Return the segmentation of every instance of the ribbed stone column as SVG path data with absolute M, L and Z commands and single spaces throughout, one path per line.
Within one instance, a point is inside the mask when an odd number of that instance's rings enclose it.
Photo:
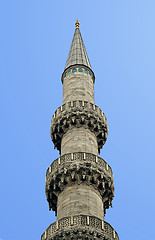
M 51 125 L 51 137 L 55 147 L 60 151 L 60 157 L 54 161 L 47 170 L 46 177 L 46 187 L 45 189 L 47 200 L 49 204 L 49 209 L 55 211 L 57 217 L 57 221 L 49 226 L 42 236 L 42 240 L 53 240 L 62 239 L 66 240 L 81 239 L 119 240 L 118 236 L 114 229 L 109 224 L 104 221 L 104 215 L 106 211 L 112 204 L 114 193 L 113 174 L 111 168 L 102 158 L 98 157 L 100 150 L 106 141 L 108 132 L 107 120 L 104 114 L 100 108 L 94 104 L 94 85 L 95 77 L 90 64 L 79 28 L 79 23 L 77 20 L 76 28 L 65 69 L 62 75 L 63 91 L 63 105 L 56 110 L 52 118 Z

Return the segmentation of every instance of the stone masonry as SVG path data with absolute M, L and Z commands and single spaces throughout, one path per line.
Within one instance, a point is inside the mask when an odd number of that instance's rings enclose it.
M 90 64 L 85 48 L 79 28 L 79 22 L 76 20 L 76 27 L 65 69 L 62 75 L 63 91 L 63 105 L 56 110 L 52 118 L 51 127 L 51 137 L 55 147 L 60 153 L 60 157 L 54 161 L 47 170 L 46 177 L 46 187 L 45 189 L 47 200 L 49 204 L 49 209 L 55 211 L 57 217 L 57 221 L 50 225 L 42 235 L 40 240 L 75 239 L 83 239 L 119 240 L 117 233 L 110 225 L 104 221 L 104 216 L 107 210 L 112 204 L 114 193 L 113 174 L 110 166 L 101 158 L 98 155 L 107 138 L 108 130 L 107 120 L 101 109 L 94 104 L 94 85 L 95 77 Z

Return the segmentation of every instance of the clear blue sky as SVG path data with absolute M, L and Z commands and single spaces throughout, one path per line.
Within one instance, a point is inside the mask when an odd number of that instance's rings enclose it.
M 80 0 L 76 1 L 70 0 L 13 0 L 2 0 L 0 4 L 0 116 L 1 121 L 0 128 L 0 157 L 1 161 L 0 174 L 0 240 L 38 240 L 47 227 L 55 220 L 54 213 L 49 211 L 44 191 L 46 170 L 49 166 L 60 154 L 53 148 L 53 144 L 50 138 L 50 124 L 53 113 L 62 103 L 62 92 L 61 75 L 65 66 L 74 32 L 74 24 L 77 18 L 81 22 L 80 29 L 93 70 L 96 76 L 95 89 L 95 102 L 105 113 L 108 120 L 109 132 L 107 141 L 101 152 L 101 156 L 111 165 L 114 173 L 115 195 L 112 208 L 108 210 L 105 218 L 116 230 L 122 240 L 154 240 L 154 226 L 155 210 L 154 206 L 155 192 L 155 182 L 154 178 L 155 170 L 155 74 L 155 0 Z

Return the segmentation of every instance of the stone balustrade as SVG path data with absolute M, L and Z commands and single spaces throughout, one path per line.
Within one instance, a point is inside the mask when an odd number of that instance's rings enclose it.
M 51 224 L 42 235 L 41 240 L 45 240 L 66 239 L 75 239 L 76 235 L 78 234 L 78 238 L 80 235 L 80 239 L 86 239 L 83 237 L 88 237 L 88 239 L 112 240 L 119 240 L 118 234 L 117 233 L 112 227 L 110 224 L 96 217 L 83 215 L 77 215 L 79 216 L 75 216 L 65 217 Z
M 91 163 L 93 166 L 95 163 L 95 167 L 98 166 L 98 168 L 103 169 L 101 170 L 107 174 L 107 176 L 108 176 L 113 179 L 113 175 L 111 167 L 107 164 L 105 160 L 100 157 L 90 153 L 81 152 L 78 152 L 74 153 L 69 153 L 62 156 L 53 161 L 49 168 L 48 168 L 46 173 L 46 177 L 48 177 L 48 173 L 51 172 L 55 172 L 55 171 L 59 165 L 63 166 L 65 162 L 66 163 L 74 163 L 72 162 L 81 163 L 85 163 L 83 162 Z
M 70 108 L 72 112 L 73 112 L 75 107 L 77 111 L 78 110 L 93 111 L 94 114 L 102 120 L 107 121 L 105 115 L 101 109 L 96 105 L 91 103 L 91 102 L 86 101 L 82 101 L 76 100 L 78 101 L 74 101 L 68 102 L 59 107 L 55 112 L 52 118 L 53 121 L 53 117 L 55 119 L 59 118 L 59 117 L 61 113 L 69 110 Z

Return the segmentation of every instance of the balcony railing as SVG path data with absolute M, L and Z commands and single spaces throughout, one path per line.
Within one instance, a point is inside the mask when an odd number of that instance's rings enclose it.
M 111 240 L 119 240 L 119 238 L 117 232 L 112 228 L 110 224 L 98 218 L 93 216 L 79 215 L 80 216 L 76 216 L 66 217 L 61 219 L 51 224 L 42 235 L 41 238 L 41 240 L 46 240 L 50 239 L 56 235 L 61 233 L 61 231 L 65 232 L 66 231 L 67 232 L 74 229 L 74 231 L 79 230 L 83 230 L 83 229 L 93 232 L 93 231 L 99 233 L 101 237 L 106 237 L 106 239 Z

